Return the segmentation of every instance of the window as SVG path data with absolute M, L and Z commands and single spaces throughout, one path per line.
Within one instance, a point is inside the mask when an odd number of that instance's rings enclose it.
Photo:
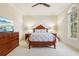
M 68 15 L 68 35 L 69 39 L 77 39 L 77 22 L 78 24 L 77 15 L 77 7 L 76 6 L 72 6 L 69 10 Z

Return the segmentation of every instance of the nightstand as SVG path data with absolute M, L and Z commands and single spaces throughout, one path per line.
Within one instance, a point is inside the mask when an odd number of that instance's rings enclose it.
M 51 33 L 56 36 L 58 34 L 56 33 Z
M 31 34 L 32 33 L 25 33 L 25 40 L 27 40 Z

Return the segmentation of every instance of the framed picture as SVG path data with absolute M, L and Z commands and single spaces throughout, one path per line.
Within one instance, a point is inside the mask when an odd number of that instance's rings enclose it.
M 14 30 L 14 28 L 13 21 L 6 18 L 0 16 L 0 32 L 13 32 Z

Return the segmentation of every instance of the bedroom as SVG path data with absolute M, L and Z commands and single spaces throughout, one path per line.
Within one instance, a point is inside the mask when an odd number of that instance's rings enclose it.
M 45 6 L 45 4 L 39 4 L 34 7 L 31 7 L 36 4 L 34 3 L 15 3 L 17 4 L 13 3 L 0 3 L 0 16 L 4 18 L 6 18 L 12 21 L 13 21 L 13 31 L 15 32 L 19 32 L 19 46 L 17 47 L 8 54 L 8 56 L 13 55 L 13 56 L 26 55 L 26 56 L 29 55 L 39 55 L 37 56 L 44 55 L 50 55 L 48 56 L 55 55 L 79 55 L 79 53 L 77 53 L 78 51 L 79 52 L 79 42 L 78 39 L 79 41 L 78 37 L 77 39 L 69 39 L 68 36 L 68 19 L 67 21 L 68 10 L 69 10 L 73 9 L 70 7 L 77 5 L 76 7 L 77 9 L 77 14 L 79 17 L 79 6 L 78 8 L 79 4 L 65 3 L 48 3 L 46 4 L 51 6 L 49 7 Z M 27 35 L 32 33 L 33 32 L 33 28 L 35 28 L 40 25 L 44 26 L 45 27 L 43 28 L 47 28 L 49 33 L 53 33 L 57 35 L 56 38 L 57 36 L 56 41 L 57 41 L 56 44 L 56 49 L 53 49 L 53 46 L 52 48 L 48 47 L 31 47 L 29 50 L 28 48 L 28 44 L 25 43 L 30 43 L 25 40 L 25 36 L 27 33 Z M 41 54 L 44 52 L 47 53 L 49 53 L 47 54 Z M 58 42 L 58 37 L 61 40 L 59 41 Z M 58 52 L 60 51 L 64 51 L 62 53 Z M 66 51 L 69 52 L 71 53 L 65 53 Z M 78 35 L 79 33 L 77 33 L 77 37 Z M 42 52 L 40 52 L 40 48 L 41 50 Z M 45 45 L 48 43 L 44 44 Z M 76 51 L 74 50 L 77 50 L 77 52 Z M 47 52 L 52 52 L 50 53 Z M 77 30 L 78 32 L 78 29 Z

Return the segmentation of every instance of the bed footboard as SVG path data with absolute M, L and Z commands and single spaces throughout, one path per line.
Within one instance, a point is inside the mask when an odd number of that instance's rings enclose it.
M 55 49 L 56 47 L 56 38 L 54 41 L 48 42 L 50 41 L 45 42 L 35 41 L 30 41 L 29 39 L 29 49 L 32 47 L 39 47 L 48 46 L 52 46 L 53 45 Z

